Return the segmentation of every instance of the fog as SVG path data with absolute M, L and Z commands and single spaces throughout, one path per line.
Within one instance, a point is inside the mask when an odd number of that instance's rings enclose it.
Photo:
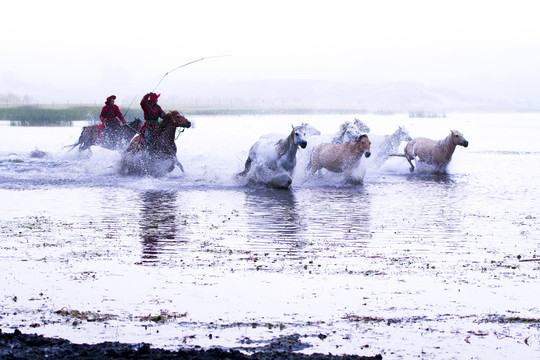
M 298 91 L 286 97 L 300 101 L 317 86 L 324 88 L 323 94 L 331 94 L 333 89 L 354 85 L 386 86 L 397 83 L 415 84 L 427 89 L 444 89 L 466 97 L 539 106 L 540 62 L 540 24 L 536 20 L 534 1 L 459 1 L 449 2 L 427 1 L 337 1 L 333 2 L 287 1 L 256 2 L 252 1 L 108 1 L 98 0 L 79 2 L 57 0 L 47 1 L 20 0 L 3 4 L 1 30 L 4 35 L 0 52 L 0 94 L 7 103 L 9 93 L 32 103 L 102 103 L 109 94 L 117 94 L 119 104 L 127 104 L 154 89 L 164 74 L 181 65 L 203 57 L 226 55 L 230 56 L 203 60 L 169 73 L 156 91 L 163 93 L 162 103 L 181 102 L 189 97 L 209 101 L 216 98 L 248 100 L 267 96 L 264 89 L 271 80 L 276 93 L 292 88 L 288 80 L 294 80 Z

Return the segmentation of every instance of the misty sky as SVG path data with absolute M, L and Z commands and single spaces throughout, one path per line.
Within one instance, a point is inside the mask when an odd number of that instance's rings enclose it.
M 73 102 L 101 100 L 110 93 L 142 95 L 153 89 L 166 72 L 187 62 L 203 57 L 230 54 L 230 57 L 205 60 L 170 73 L 163 81 L 198 81 L 211 83 L 259 79 L 310 79 L 360 83 L 416 82 L 429 86 L 439 86 L 467 93 L 538 97 L 540 90 L 540 27 L 536 1 L 507 1 L 418 1 L 414 0 L 340 1 L 255 1 L 215 0 L 179 1 L 17 0 L 2 3 L 1 36 L 0 95 L 11 93 L 30 96 L 37 101 L 68 100 Z

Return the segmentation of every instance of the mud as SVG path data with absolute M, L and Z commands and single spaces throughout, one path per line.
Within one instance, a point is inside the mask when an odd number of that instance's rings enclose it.
M 75 344 L 63 339 L 49 338 L 34 334 L 22 334 L 19 330 L 15 330 L 13 334 L 0 332 L 0 359 L 22 359 L 29 360 L 46 358 L 51 359 L 170 359 L 209 360 L 216 359 L 247 360 L 251 359 L 264 360 L 276 359 L 295 360 L 305 359 L 322 360 L 335 360 L 339 359 L 362 360 L 375 360 L 382 359 L 381 355 L 369 357 L 354 355 L 313 354 L 309 355 L 293 352 L 306 346 L 302 344 L 300 335 L 281 337 L 274 340 L 268 345 L 251 354 L 245 354 L 239 350 L 215 348 L 211 349 L 182 349 L 173 351 L 151 347 L 148 343 L 129 344 L 114 342 L 107 342 L 96 344 Z

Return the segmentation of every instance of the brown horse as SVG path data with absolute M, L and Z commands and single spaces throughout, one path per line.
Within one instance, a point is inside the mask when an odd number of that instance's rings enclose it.
M 341 144 L 325 143 L 319 145 L 315 147 L 311 155 L 310 165 L 312 174 L 324 168 L 330 171 L 339 173 L 344 172 L 348 172 L 356 168 L 364 154 L 367 159 L 371 154 L 370 150 L 371 142 L 366 134 L 360 136 L 358 140 L 354 142 L 349 142 Z
M 177 111 L 171 111 L 164 116 L 163 120 L 154 132 L 152 142 L 152 146 L 148 149 L 144 147 L 139 134 L 134 137 L 125 152 L 122 160 L 120 174 L 139 174 L 160 175 L 172 171 L 176 164 L 183 172 L 183 168 L 176 156 L 177 148 L 175 141 L 175 132 L 178 127 L 187 128 L 191 127 L 191 122 Z
M 83 151 L 95 145 L 110 149 L 118 149 L 126 146 L 136 133 L 137 134 L 141 127 L 143 122 L 139 119 L 135 119 L 135 120 L 125 125 L 118 128 L 115 132 L 111 133 L 112 136 L 108 140 L 104 140 L 104 128 L 102 124 L 83 127 L 81 134 L 77 142 L 71 145 L 68 145 L 64 147 L 70 147 L 69 151 L 78 146 L 79 146 L 79 151 Z
M 410 171 L 413 172 L 415 168 L 412 162 L 413 159 L 418 163 L 423 163 L 435 167 L 434 172 L 437 173 L 445 173 L 447 167 L 450 162 L 457 145 L 467 147 L 469 143 L 459 131 L 451 130 L 451 133 L 444 139 L 437 141 L 421 137 L 415 138 L 408 142 L 404 150 L 404 156 L 408 161 L 410 165 Z

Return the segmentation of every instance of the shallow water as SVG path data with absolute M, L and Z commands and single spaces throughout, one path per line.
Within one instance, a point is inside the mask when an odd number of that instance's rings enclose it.
M 540 262 L 520 260 L 539 258 L 539 208 L 540 114 L 460 114 L 441 119 L 410 119 L 406 116 L 356 116 L 370 126 L 372 135 L 390 134 L 401 124 L 413 135 L 442 139 L 454 128 L 462 132 L 470 143 L 468 148 L 457 147 L 447 175 L 410 174 L 405 159 L 391 158 L 378 167 L 373 159 L 366 159 L 363 185 L 351 185 L 332 173 L 311 177 L 304 171 L 310 147 L 298 151 L 298 165 L 290 191 L 245 186 L 233 178 L 242 169 L 250 146 L 263 134 L 280 132 L 287 136 L 293 124 L 308 122 L 325 134 L 334 134 L 342 122 L 354 119 L 349 115 L 271 116 L 189 116 L 196 126 L 183 132 L 177 141 L 185 175 L 178 170 L 163 178 L 117 176 L 120 153 L 94 147 L 90 153 L 81 154 L 61 148 L 76 141 L 85 122 L 78 122 L 72 127 L 12 127 L 0 121 L 0 236 L 0 328 L 6 332 L 14 329 L 65 338 L 75 342 L 145 342 L 168 348 L 186 346 L 254 348 L 275 337 L 297 333 L 305 336 L 300 341 L 313 345 L 302 352 L 343 353 L 366 355 L 382 354 L 385 359 L 414 358 L 537 358 L 540 348 L 539 274 Z M 43 158 L 31 157 L 36 148 L 47 153 Z

